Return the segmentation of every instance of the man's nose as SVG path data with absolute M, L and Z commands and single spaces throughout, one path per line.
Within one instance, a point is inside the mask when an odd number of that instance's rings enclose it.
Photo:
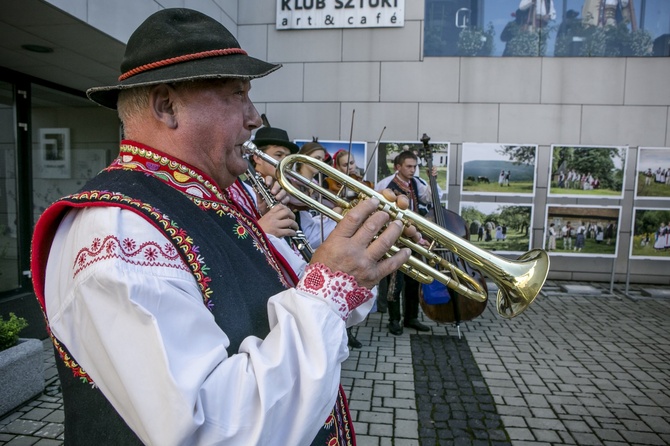
M 253 103 L 249 102 L 249 106 L 247 110 L 246 122 L 249 129 L 254 129 L 259 128 L 262 124 L 262 120 L 260 115 L 253 104 Z

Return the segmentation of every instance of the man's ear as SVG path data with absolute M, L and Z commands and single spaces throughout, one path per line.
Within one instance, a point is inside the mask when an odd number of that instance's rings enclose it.
M 160 84 L 152 88 L 149 96 L 150 108 L 155 118 L 163 123 L 170 128 L 176 128 L 178 123 L 174 105 L 177 93 L 174 88 L 166 84 Z

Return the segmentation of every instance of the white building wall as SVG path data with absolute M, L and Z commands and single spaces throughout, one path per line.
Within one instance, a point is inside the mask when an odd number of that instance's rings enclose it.
M 384 140 L 418 140 L 424 132 L 434 141 L 452 142 L 450 161 L 449 209 L 458 211 L 460 202 L 460 154 L 462 142 L 539 143 L 537 182 L 533 218 L 533 246 L 541 248 L 544 231 L 551 144 L 630 145 L 624 196 L 622 200 L 551 198 L 551 204 L 607 205 L 622 206 L 617 259 L 608 259 L 552 256 L 551 277 L 559 279 L 611 281 L 625 282 L 627 278 L 633 282 L 670 283 L 666 262 L 639 260 L 628 262 L 634 190 L 634 172 L 638 146 L 670 146 L 670 58 L 426 58 L 422 57 L 424 1 L 406 1 L 405 27 L 398 29 L 314 30 L 275 31 L 275 0 L 240 1 L 238 36 L 243 47 L 255 49 L 258 57 L 286 65 L 277 73 L 254 82 L 253 97 L 260 111 L 266 113 L 272 125 L 286 129 L 293 138 L 349 139 L 352 113 L 355 109 L 353 139 L 374 143 L 385 126 Z M 648 201 L 637 205 L 646 207 L 669 206 Z
M 460 162 L 462 142 L 539 143 L 536 195 L 533 199 L 533 246 L 542 247 L 551 144 L 630 145 L 623 200 L 551 199 L 552 204 L 607 205 L 622 206 L 618 254 L 616 260 L 553 256 L 550 277 L 562 279 L 611 281 L 613 271 L 617 282 L 626 282 L 628 271 L 632 282 L 670 283 L 667 262 L 638 260 L 629 261 L 632 206 L 667 207 L 667 202 L 634 203 L 634 173 L 638 146 L 670 147 L 670 58 L 426 58 L 422 57 L 424 1 L 405 0 L 405 27 L 391 29 L 275 30 L 275 0 L 128 0 L 113 2 L 101 0 L 50 0 L 54 4 L 123 42 L 144 18 L 161 7 L 185 6 L 203 11 L 224 23 L 252 56 L 284 65 L 283 69 L 253 83 L 252 96 L 260 113 L 266 113 L 272 125 L 286 129 L 292 138 L 349 139 L 353 109 L 355 113 L 353 139 L 374 143 L 385 126 L 384 140 L 418 140 L 424 132 L 434 141 L 451 141 L 449 208 L 457 211 L 460 203 Z

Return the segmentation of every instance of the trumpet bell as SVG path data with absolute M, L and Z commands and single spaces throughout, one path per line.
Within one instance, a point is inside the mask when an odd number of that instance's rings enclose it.
M 535 299 L 540 292 L 548 274 L 550 261 L 547 253 L 539 248 L 527 252 L 508 265 L 508 274 L 504 277 L 500 277 L 495 282 L 499 287 L 496 304 L 498 313 L 504 318 L 510 319 L 522 313 Z

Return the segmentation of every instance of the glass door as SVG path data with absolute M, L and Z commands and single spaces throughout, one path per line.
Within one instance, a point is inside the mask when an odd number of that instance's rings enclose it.
M 16 140 L 15 107 L 14 89 L 12 84 L 0 81 L 0 293 L 13 290 L 19 288 L 20 275 L 19 258 L 17 192 L 17 164 L 16 160 L 17 144 Z

